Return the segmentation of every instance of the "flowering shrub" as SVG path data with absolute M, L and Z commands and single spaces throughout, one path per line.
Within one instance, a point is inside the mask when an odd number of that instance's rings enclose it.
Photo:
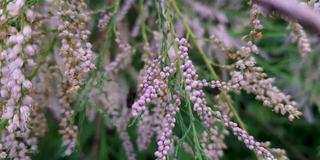
M 293 139 L 303 139 L 304 135 L 296 134 L 287 127 L 279 126 L 281 122 L 293 127 L 298 121 L 306 126 L 317 121 L 317 111 L 313 111 L 312 107 L 319 106 L 319 85 L 315 84 L 320 79 L 319 58 L 312 50 L 317 50 L 318 37 L 311 33 L 320 34 L 319 6 L 320 2 L 313 0 L 299 3 L 295 1 L 283 3 L 283 1 L 250 0 L 246 2 L 231 1 L 161 0 L 153 1 L 137 0 L 1 0 L 0 8 L 0 159 L 137 159 L 251 159 L 284 160 L 291 159 L 318 159 L 314 151 L 302 152 L 284 138 L 284 134 L 293 135 Z M 289 65 L 301 63 L 289 70 Z M 287 52 L 300 52 L 288 56 Z M 288 62 L 288 57 L 295 57 L 295 59 Z M 280 30 L 276 31 L 274 26 L 280 26 Z M 279 135 L 279 127 L 283 135 Z M 267 141 L 271 134 L 271 142 Z M 298 10 L 294 13 L 293 6 Z

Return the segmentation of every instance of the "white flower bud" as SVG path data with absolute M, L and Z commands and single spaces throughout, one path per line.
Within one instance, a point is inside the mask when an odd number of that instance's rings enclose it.
M 14 107 L 12 106 L 7 106 L 2 116 L 3 119 L 11 119 L 13 117 L 14 111 Z
M 28 80 L 27 80 L 23 82 L 23 87 L 27 89 L 30 89 L 32 87 L 32 83 Z

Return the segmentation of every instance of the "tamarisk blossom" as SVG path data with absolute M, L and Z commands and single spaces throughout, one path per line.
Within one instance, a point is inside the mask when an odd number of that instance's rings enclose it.
M 160 134 L 159 132 L 157 143 L 158 149 L 155 153 L 155 156 L 160 160 L 165 160 L 167 156 L 171 154 L 173 150 L 172 129 L 174 128 L 176 120 L 175 118 L 176 114 L 179 110 L 178 106 L 181 104 L 180 99 L 175 95 L 173 95 L 171 101 L 174 101 L 172 102 L 166 102 L 164 101 L 162 105 L 165 109 L 166 114 L 165 115 L 163 119 Z M 169 97 L 167 98 L 171 98 L 172 97 Z
M 179 50 L 177 54 L 182 61 L 181 65 L 180 67 L 183 72 L 184 79 L 185 83 L 185 89 L 186 91 L 189 95 L 190 99 L 194 104 L 194 109 L 203 121 L 206 126 L 210 126 L 212 118 L 212 115 L 211 110 L 209 107 L 205 107 L 207 103 L 206 99 L 205 98 L 205 94 L 202 89 L 203 86 L 207 86 L 208 84 L 205 80 L 203 84 L 202 81 L 198 81 L 198 75 L 192 62 L 189 58 L 188 54 L 188 50 L 187 43 L 186 39 L 182 38 L 183 39 L 176 39 L 176 41 L 179 45 Z
M 32 81 L 33 85 L 33 91 L 31 96 L 33 97 L 34 101 L 34 105 L 33 112 L 31 112 L 31 118 L 30 125 L 32 129 L 33 134 L 36 136 L 41 137 L 39 136 L 44 136 L 48 129 L 47 118 L 46 120 L 45 113 L 44 113 L 46 108 L 50 105 L 50 101 L 47 99 L 50 99 L 53 94 L 51 93 L 54 92 L 51 87 L 46 87 L 51 85 L 50 83 L 52 78 L 51 76 L 52 72 L 48 69 L 47 63 L 45 63 L 43 68 L 39 69 L 38 73 L 37 75 L 33 77 Z
M 67 96 L 65 92 L 67 87 L 69 87 L 67 82 L 64 81 L 59 84 L 58 89 L 59 102 L 61 107 L 61 113 L 60 117 L 61 117 L 60 121 L 59 126 L 60 127 L 59 132 L 62 136 L 63 143 L 62 145 L 66 147 L 64 154 L 67 156 L 71 155 L 74 150 L 76 146 L 77 141 L 78 127 L 75 125 L 71 125 L 73 121 L 74 112 L 71 107 L 69 103 L 70 103 L 69 97 Z
M 142 82 L 139 85 L 140 91 L 141 89 L 141 94 L 138 100 L 136 100 L 132 106 L 132 114 L 133 116 L 137 116 L 142 113 L 146 110 L 146 105 L 149 104 L 154 103 L 157 99 L 159 97 L 163 94 L 163 92 L 166 88 L 166 83 L 165 79 L 172 73 L 174 73 L 176 69 L 175 68 L 173 63 L 170 68 L 169 66 L 164 67 L 163 72 L 162 70 L 161 72 L 159 59 L 155 59 L 146 69 L 144 73 Z
M 293 31 L 293 33 L 297 41 L 298 46 L 301 56 L 304 56 L 311 52 L 311 45 L 308 38 L 306 33 L 303 28 L 299 23 L 290 21 L 292 22 L 289 23 Z
M 86 77 L 89 71 L 95 68 L 94 61 L 94 55 L 92 49 L 91 51 L 92 46 L 90 42 L 88 42 L 88 38 L 91 32 L 85 28 L 89 20 L 89 13 L 87 10 L 87 6 L 83 0 L 72 0 L 70 1 L 61 1 L 57 2 L 57 6 L 58 10 L 55 14 L 55 16 L 59 17 L 59 21 L 62 22 L 57 28 L 59 32 L 58 35 L 61 41 L 61 47 L 59 51 L 61 57 L 63 61 L 63 63 L 58 64 L 64 75 L 60 81 L 59 88 L 59 95 L 60 99 L 59 102 L 61 106 L 62 111 L 61 112 L 62 116 L 59 125 L 60 129 L 59 132 L 63 138 L 63 144 L 66 148 L 65 155 L 70 155 L 74 150 L 76 145 L 77 139 L 77 135 L 78 129 L 76 125 L 73 125 L 73 120 L 74 112 L 70 105 L 70 101 L 78 91 L 82 82 Z
M 163 37 L 163 36 L 160 32 L 154 31 L 153 34 L 153 39 L 151 43 L 150 44 L 151 51 L 155 53 L 159 53 L 160 54 L 161 49 L 161 45 Z
M 259 6 L 257 4 L 253 3 L 251 4 L 250 15 L 250 24 L 251 28 L 249 35 L 245 35 L 245 39 L 249 38 L 249 36 L 250 35 L 254 37 L 256 39 L 260 39 L 262 35 L 260 31 L 259 33 L 259 30 L 263 29 L 263 26 L 258 18 L 259 12 Z
M 121 51 L 120 53 L 116 55 L 115 59 L 111 62 L 106 64 L 105 67 L 105 71 L 108 76 L 113 75 L 114 75 L 120 71 L 121 70 L 127 67 L 130 63 L 132 54 L 134 51 L 129 43 L 123 42 L 125 41 L 120 40 L 120 36 L 119 32 L 116 32 L 116 40 L 115 40 L 119 47 L 119 48 Z
M 128 132 L 127 127 L 132 117 L 130 113 L 130 109 L 127 108 L 126 99 L 126 97 L 122 95 L 126 95 L 128 94 L 128 90 L 123 83 L 115 81 L 110 81 L 112 82 L 105 82 L 104 90 L 105 92 L 111 90 L 114 92 L 111 92 L 106 95 L 101 96 L 98 90 L 96 89 L 92 90 L 91 95 L 92 99 L 94 99 L 96 103 L 103 107 L 102 109 L 106 112 L 111 119 L 118 133 L 125 151 L 128 160 L 135 160 L 136 158 L 135 151 Z M 114 77 L 117 78 L 119 77 Z
M 162 120 L 164 120 L 165 116 L 165 107 L 166 109 L 168 104 L 169 106 L 168 99 L 170 99 L 166 90 L 162 90 L 160 95 L 152 102 L 155 106 L 155 107 L 151 109 L 151 112 L 147 107 L 142 114 L 141 118 L 138 123 L 137 125 L 138 133 L 137 142 L 139 151 L 140 150 L 145 150 L 151 141 L 153 136 L 163 134 L 162 132 L 163 125 Z M 166 83 L 163 83 L 163 88 L 167 88 L 167 87 Z M 161 149 L 160 153 L 157 153 L 158 156 L 163 155 Z M 143 75 L 145 74 L 141 74 L 141 80 L 142 82 L 144 78 Z M 142 73 L 145 73 L 145 69 L 149 67 L 145 67 L 142 71 Z M 138 89 L 141 90 L 143 86 L 144 85 L 139 85 L 142 86 Z M 169 70 L 169 67 L 165 67 L 166 69 L 164 70 Z M 149 61 L 149 63 L 147 66 L 151 65 Z
M 25 0 L 12 0 L 14 1 L 10 1 L 7 6 L 7 8 L 9 16 L 14 17 L 18 15 L 21 9 L 25 4 Z
M 37 144 L 37 139 L 36 137 L 32 135 L 32 131 L 29 129 L 27 129 L 23 131 L 16 131 L 13 133 L 7 132 L 3 132 L 1 133 L 0 148 L 0 158 L 3 159 L 22 159 L 31 160 L 31 154 L 35 153 L 38 149 Z
M 202 88 L 209 85 L 207 81 L 204 80 L 199 82 L 198 77 L 199 77 L 192 62 L 189 58 L 188 53 L 187 41 L 183 38 L 179 39 L 177 37 L 176 42 L 178 43 L 178 47 L 179 51 L 177 53 L 181 61 L 181 65 L 180 67 L 183 72 L 183 74 L 185 85 L 185 89 L 190 99 L 194 104 L 194 110 L 198 115 L 205 125 L 210 131 L 210 133 L 203 133 L 202 136 L 203 143 L 202 145 L 205 149 L 207 155 L 214 159 L 220 159 L 223 155 L 223 149 L 226 147 L 223 141 L 224 136 L 217 135 L 218 131 L 214 127 L 215 118 L 213 117 L 211 108 L 207 106 L 207 102 L 205 98 L 205 94 Z M 207 144 L 211 141 L 214 144 Z
M 280 148 L 270 148 L 271 143 L 268 141 L 266 142 L 261 142 L 260 145 L 265 148 L 269 148 L 267 149 L 273 154 L 276 159 L 285 160 L 289 160 L 289 158 L 287 156 L 286 151 Z
M 210 129 L 209 127 L 209 132 L 204 132 L 202 133 L 200 138 L 201 146 L 207 156 L 214 160 L 219 160 L 223 155 L 223 149 L 226 149 L 227 147 L 223 141 L 225 137 L 228 133 L 225 129 L 220 133 L 215 129 L 212 126 Z
M 141 124 L 148 123 L 149 118 L 149 111 L 146 106 L 149 104 L 156 104 L 155 111 L 156 111 L 153 116 L 162 116 L 157 119 L 152 119 L 158 121 L 161 119 L 162 124 L 155 125 L 155 131 L 157 135 L 157 143 L 158 149 L 155 153 L 156 157 L 161 160 L 165 160 L 167 156 L 171 154 L 173 150 L 172 134 L 172 130 L 175 124 L 175 116 L 178 109 L 177 105 L 180 105 L 180 101 L 177 96 L 173 95 L 171 96 L 168 92 L 168 76 L 176 71 L 175 65 L 171 64 L 168 66 L 163 67 L 163 69 L 160 68 L 160 64 L 161 56 L 150 63 L 145 69 L 142 75 L 142 81 L 138 88 L 141 92 L 140 97 L 136 100 L 132 106 L 132 115 L 137 116 L 140 114 L 147 117 L 142 117 L 142 121 L 140 123 L 137 130 L 141 132 Z M 138 143 L 139 149 L 144 149 L 149 142 L 150 141 L 143 138 L 143 143 Z M 148 132 L 145 134 L 148 138 L 152 138 L 154 132 Z
M 234 88 L 238 89 L 242 89 L 249 93 L 252 93 L 256 95 L 256 99 L 262 101 L 265 106 L 270 107 L 274 107 L 274 111 L 283 115 L 287 113 L 290 121 L 300 116 L 301 114 L 297 109 L 296 105 L 297 105 L 295 101 L 291 101 L 291 97 L 282 92 L 276 87 L 272 85 L 274 78 L 267 78 L 267 75 L 263 71 L 262 67 L 255 67 L 255 60 L 253 57 L 245 56 L 247 58 L 239 59 L 236 64 L 237 71 L 231 72 L 231 84 Z M 249 48 L 244 48 L 244 52 L 250 51 Z
M 236 54 L 239 59 L 234 63 L 237 70 L 231 73 L 231 85 L 239 89 L 243 89 L 249 93 L 253 93 L 256 95 L 256 99 L 262 101 L 265 106 L 270 107 L 274 107 L 275 112 L 279 113 L 279 112 L 283 115 L 288 113 L 288 117 L 290 121 L 300 116 L 301 114 L 297 109 L 297 103 L 291 100 L 291 96 L 287 95 L 279 90 L 277 87 L 273 86 L 274 78 L 268 78 L 266 74 L 261 67 L 256 67 L 256 62 L 254 57 L 249 54 L 252 52 L 258 52 L 257 48 L 250 40 L 246 46 L 241 48 Z
M 25 89 L 29 91 L 32 89 L 32 84 L 25 76 L 23 72 L 24 71 L 23 67 L 24 61 L 22 58 L 23 50 L 23 45 L 27 43 L 28 40 L 30 40 L 32 31 L 30 26 L 24 27 L 22 32 L 17 32 L 13 33 L 8 39 L 6 43 L 7 48 L 1 52 L 1 60 L 4 64 L 1 68 L 1 99 L 4 104 L 4 111 L 0 118 L 10 120 L 7 128 L 9 132 L 13 132 L 18 129 L 23 130 L 27 128 L 31 109 L 32 105 L 32 99 L 30 96 L 22 94 L 22 90 Z M 15 106 L 20 106 L 17 111 Z M 22 104 L 18 103 L 22 100 Z
M 216 114 L 215 115 L 218 119 L 222 121 L 222 122 L 225 126 L 230 128 L 235 136 L 237 136 L 239 140 L 243 141 L 247 147 L 248 148 L 251 150 L 255 151 L 255 152 L 258 157 L 262 157 L 266 158 L 270 160 L 276 160 L 276 159 L 271 153 L 271 152 L 266 149 L 261 143 L 256 141 L 253 136 L 251 136 L 245 131 L 239 127 L 238 128 L 238 124 L 231 121 L 230 121 L 228 116 L 227 115 L 223 115 L 218 111 L 214 113 Z
M 142 114 L 140 119 L 137 124 L 137 134 L 138 132 L 137 143 L 138 149 L 141 151 L 147 149 L 147 148 L 151 141 L 154 135 L 160 134 L 161 130 L 162 121 L 159 120 L 162 120 L 164 117 L 163 111 L 163 107 L 160 102 L 159 104 L 158 102 L 162 101 L 160 99 L 155 105 L 155 107 L 149 110 L 150 109 L 146 109 Z
M 30 120 L 28 123 L 28 128 L 25 130 L 17 130 L 12 133 L 6 131 L 2 131 L 0 143 L 0 159 L 4 159 L 8 158 L 13 159 L 31 159 L 31 155 L 38 151 L 38 146 L 37 144 L 38 140 L 37 138 L 44 135 L 47 130 L 47 125 L 45 117 L 43 112 L 39 103 L 44 102 L 43 99 L 39 99 L 39 96 L 44 96 L 44 94 L 36 95 L 33 94 L 31 95 L 34 99 L 32 112 L 30 114 Z M 33 89 L 33 93 L 38 92 L 37 88 L 42 86 L 44 83 L 32 83 L 39 85 L 34 85 Z
M 88 42 L 88 38 L 90 34 L 90 31 L 86 29 L 86 24 L 89 20 L 89 13 L 87 10 L 87 6 L 83 0 L 78 1 L 74 0 L 69 2 L 63 1 L 59 2 L 60 9 L 55 15 L 61 18 L 62 24 L 58 25 L 59 36 L 61 39 L 61 43 L 60 54 L 64 61 L 63 71 L 66 78 L 70 86 L 67 91 L 71 95 L 75 94 L 80 87 L 81 82 L 86 76 L 89 71 L 95 68 L 94 62 L 94 54 L 92 50 L 92 43 Z
M 150 112 L 147 108 L 142 115 L 140 120 L 138 122 L 137 126 L 137 130 L 138 136 L 136 141 L 139 151 L 142 151 L 147 149 L 149 144 L 150 144 L 153 137 L 155 135 L 158 133 L 160 133 L 161 127 L 161 121 L 158 120 L 162 120 L 164 115 L 163 115 L 162 111 L 163 111 L 160 105 L 155 106 L 157 107 L 152 108 L 152 109 Z
M 119 117 L 114 117 L 112 118 L 116 125 L 117 130 L 119 134 L 120 138 L 122 141 L 123 146 L 128 160 L 134 160 L 136 159 L 136 155 L 135 154 L 133 145 L 130 139 L 130 137 L 127 130 L 127 127 L 129 123 L 131 118 L 129 110 L 125 107 L 122 108 L 122 113 L 120 113 Z
M 65 149 L 64 151 L 64 155 L 67 156 L 71 155 L 75 149 L 76 145 L 77 145 L 78 129 L 77 125 L 74 124 L 74 111 L 71 107 L 70 102 L 72 97 L 67 93 L 67 89 L 70 87 L 69 84 L 66 79 L 59 74 L 55 74 L 58 72 L 57 71 L 53 70 L 54 75 L 56 79 L 54 80 L 59 82 L 58 83 L 57 88 L 58 93 L 57 94 L 58 104 L 53 104 L 55 108 L 51 108 L 56 115 L 55 115 L 59 120 L 59 132 L 62 136 L 62 145 Z
M 105 29 L 107 26 L 109 22 L 111 17 L 111 13 L 108 12 L 104 14 L 100 20 L 99 18 L 98 27 L 101 31 Z
M 149 110 L 150 109 L 145 109 L 141 116 L 141 117 L 137 124 L 137 134 L 138 132 L 137 143 L 138 149 L 141 151 L 147 149 L 147 148 L 151 141 L 153 136 L 159 134 L 160 134 L 161 130 L 162 122 L 158 120 L 162 120 L 164 118 L 163 107 L 161 104 L 162 99 L 159 100 L 154 102 L 155 107 Z M 140 72 L 138 77 L 138 81 L 141 83 L 139 86 L 138 91 L 144 90 L 143 89 L 144 85 L 140 82 L 142 82 L 146 80 L 145 76 L 146 74 L 147 68 L 149 68 L 154 61 L 150 60 L 152 55 L 151 49 L 150 49 L 148 43 L 144 48 L 145 52 L 144 56 L 143 61 L 147 64 Z
M 290 17 L 280 14 L 279 15 L 280 17 L 289 23 L 289 25 L 292 30 L 293 35 L 294 37 L 293 41 L 297 41 L 299 51 L 301 56 L 305 56 L 306 55 L 312 51 L 310 42 L 306 33 L 301 25 L 301 24 L 294 19 L 289 16 Z M 253 31 L 250 32 L 254 32 L 255 30 L 262 29 L 262 25 L 261 25 L 259 20 L 257 18 L 257 14 L 258 16 L 259 12 L 266 15 L 267 13 L 264 12 L 272 12 L 268 9 L 264 8 L 259 5 L 253 3 L 252 6 L 252 8 L 250 12 L 251 18 L 251 24 Z M 261 38 L 261 34 L 254 36 L 255 39 L 259 39 Z M 301 6 L 303 6 L 303 8 L 308 5 L 304 2 L 301 2 Z M 314 6 L 313 2 L 311 1 L 310 0 L 310 5 Z
M 149 110 L 145 110 L 145 111 L 142 115 L 140 120 L 138 121 L 137 128 L 137 134 L 138 136 L 136 141 L 139 151 L 143 151 L 143 150 L 147 149 L 147 147 L 150 143 L 152 138 L 154 135 L 154 130 L 152 130 L 153 126 L 152 127 L 153 121 L 153 117 L 149 112 Z
M 39 34 L 36 27 L 39 23 L 33 23 L 34 18 L 37 18 L 32 10 L 22 10 L 25 4 L 25 0 L 15 0 L 7 3 L 6 5 L 7 13 L 1 13 L 1 22 L 11 18 L 23 18 L 18 16 L 24 14 L 26 15 L 24 23 L 17 26 L 9 26 L 6 29 L 5 38 L 1 45 L 0 56 L 0 102 L 1 108 L 0 115 L 2 121 L 7 121 L 8 123 L 2 131 L 0 139 L 0 155 L 1 159 L 31 159 L 31 154 L 37 151 L 37 136 L 33 127 L 35 122 L 33 118 L 35 116 L 34 107 L 34 101 L 32 96 L 33 88 L 32 82 L 28 79 L 27 74 L 34 68 L 35 64 L 34 60 L 39 51 L 37 41 Z
M 293 101 L 290 101 L 290 96 L 286 95 L 278 90 L 276 87 L 272 86 L 273 78 L 268 78 L 261 67 L 257 67 L 255 59 L 250 53 L 254 52 L 257 53 L 259 52 L 258 47 L 253 44 L 252 41 L 248 41 L 246 46 L 241 47 L 236 53 L 236 55 L 228 55 L 232 58 L 238 60 L 230 66 L 234 66 L 237 70 L 229 72 L 232 79 L 226 82 L 224 81 L 214 80 L 209 83 L 211 88 L 218 88 L 226 91 L 231 90 L 239 91 L 239 90 L 243 89 L 249 93 L 254 93 L 258 100 L 262 100 L 264 104 L 270 107 L 273 105 L 276 112 L 281 112 L 282 114 L 289 113 L 289 121 L 296 117 L 300 115 L 299 111 L 291 106 L 297 104 Z M 226 114 L 222 114 L 218 111 L 216 114 L 219 120 L 224 119 L 223 121 L 227 127 L 233 126 L 233 131 L 234 135 L 237 135 L 240 140 L 244 141 L 248 148 L 256 152 L 257 156 L 262 156 L 270 158 L 268 159 L 273 159 L 273 155 L 267 152 L 271 152 L 278 157 L 282 159 L 288 159 L 284 150 L 277 148 L 271 148 L 267 150 L 265 149 L 270 146 L 262 143 L 256 142 L 254 143 L 253 137 L 247 135 L 246 131 L 239 128 L 237 124 L 231 121 L 227 122 L 229 118 Z M 249 34 L 255 35 L 259 35 L 258 29 L 263 29 L 259 21 L 252 23 L 253 24 L 252 28 L 255 28 Z M 216 36 L 214 40 L 223 51 L 228 50 L 220 40 Z M 256 17 L 256 12 L 253 12 L 252 17 L 253 15 L 252 22 Z M 260 36 L 256 36 L 255 39 L 261 38 Z M 286 105 L 280 103 L 287 103 L 287 107 Z
M 296 118 L 302 114 L 297 109 L 297 103 L 291 100 L 291 96 L 284 93 L 280 91 L 277 87 L 273 85 L 274 79 L 272 78 L 268 78 L 266 73 L 264 73 L 263 69 L 257 66 L 255 58 L 251 55 L 254 53 L 259 54 L 259 48 L 254 44 L 250 38 L 251 37 L 256 40 L 260 39 L 262 35 L 260 31 L 263 27 L 259 20 L 257 18 L 258 14 L 257 5 L 253 3 L 250 13 L 250 22 L 251 30 L 249 34 L 244 36 L 243 39 L 247 41 L 246 45 L 242 46 L 237 50 L 235 54 L 229 54 L 229 58 L 235 59 L 235 62 L 230 66 L 234 69 L 230 73 L 231 79 L 227 82 L 216 80 L 210 82 L 210 87 L 214 88 L 218 88 L 226 90 L 233 90 L 237 91 L 244 90 L 248 93 L 252 93 L 256 95 L 256 99 L 263 102 L 263 105 L 271 108 L 272 107 L 276 113 L 280 113 L 283 115 L 288 114 L 288 119 L 291 121 Z M 219 42 L 219 47 L 225 50 L 226 48 L 216 36 L 213 40 Z
M 7 153 L 5 152 L 4 147 L 1 142 L 0 144 L 0 157 L 1 159 L 5 159 L 7 157 Z
M 217 135 L 213 132 L 216 128 L 209 128 L 215 125 L 213 124 L 216 118 L 223 122 L 224 126 L 231 128 L 233 131 L 234 135 L 239 135 L 244 139 L 242 139 L 247 146 L 250 150 L 257 149 L 257 157 L 263 157 L 273 159 L 275 159 L 271 153 L 266 149 L 262 147 L 254 141 L 253 137 L 248 135 L 245 131 L 238 127 L 236 123 L 229 123 L 227 115 L 221 116 L 221 112 L 214 112 L 208 107 L 206 102 L 205 95 L 202 89 L 203 86 L 209 86 L 209 83 L 204 80 L 202 81 L 198 81 L 198 75 L 191 61 L 188 56 L 188 51 L 187 42 L 185 38 L 179 39 L 177 37 L 176 41 L 179 45 L 179 49 L 178 54 L 181 60 L 182 60 L 181 69 L 185 78 L 186 87 L 185 88 L 191 100 L 194 104 L 194 109 L 200 118 L 203 122 L 214 134 L 209 135 Z M 211 153 L 206 153 L 215 159 L 219 159 L 223 154 L 222 149 L 226 146 L 221 144 L 222 145 L 216 145 L 211 147 L 212 150 Z M 219 142 L 217 139 L 220 136 L 216 136 L 211 139 L 215 139 Z M 221 140 L 220 143 L 224 141 Z M 210 154 L 213 153 L 214 155 Z M 215 115 L 212 114 L 215 113 Z
M 123 97 L 123 95 L 128 95 L 128 89 L 121 83 L 111 82 L 106 84 L 106 89 L 111 91 L 112 89 L 113 93 L 108 93 L 107 100 L 105 104 L 104 105 L 105 109 L 111 118 L 119 134 L 121 140 L 128 160 L 135 160 L 136 158 L 134 148 L 127 130 L 127 127 L 132 117 L 130 113 L 130 109 L 127 108 L 126 97 Z
M 255 58 L 250 53 L 258 53 L 258 48 L 250 40 L 246 46 L 242 46 L 236 53 L 233 58 L 237 59 L 233 66 L 234 66 L 234 70 L 230 72 L 231 80 L 227 81 L 214 80 L 209 83 L 211 88 L 217 88 L 228 91 L 230 90 L 237 91 L 244 90 L 248 93 L 252 93 L 256 95 L 256 99 L 262 101 L 265 106 L 269 107 L 273 107 L 275 112 L 288 115 L 289 120 L 292 120 L 300 116 L 301 114 L 297 109 L 296 102 L 291 100 L 291 96 L 287 95 L 279 90 L 278 88 L 273 85 L 274 79 L 272 78 L 268 78 L 266 73 L 264 73 L 261 67 L 256 66 L 256 62 Z

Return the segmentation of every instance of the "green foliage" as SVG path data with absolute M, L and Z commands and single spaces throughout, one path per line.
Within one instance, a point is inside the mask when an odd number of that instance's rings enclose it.
M 26 5 L 29 7 L 31 7 L 35 5 L 41 1 L 39 0 L 26 0 Z

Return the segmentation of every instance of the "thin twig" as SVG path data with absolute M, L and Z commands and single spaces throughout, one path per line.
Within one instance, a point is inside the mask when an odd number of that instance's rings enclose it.
M 254 0 L 256 3 L 264 7 L 265 7 L 266 11 L 269 11 L 270 13 L 275 11 L 275 12 L 279 13 L 284 16 L 297 20 L 297 22 L 303 26 L 311 29 L 320 34 L 320 14 L 308 6 L 299 4 L 296 0 Z

